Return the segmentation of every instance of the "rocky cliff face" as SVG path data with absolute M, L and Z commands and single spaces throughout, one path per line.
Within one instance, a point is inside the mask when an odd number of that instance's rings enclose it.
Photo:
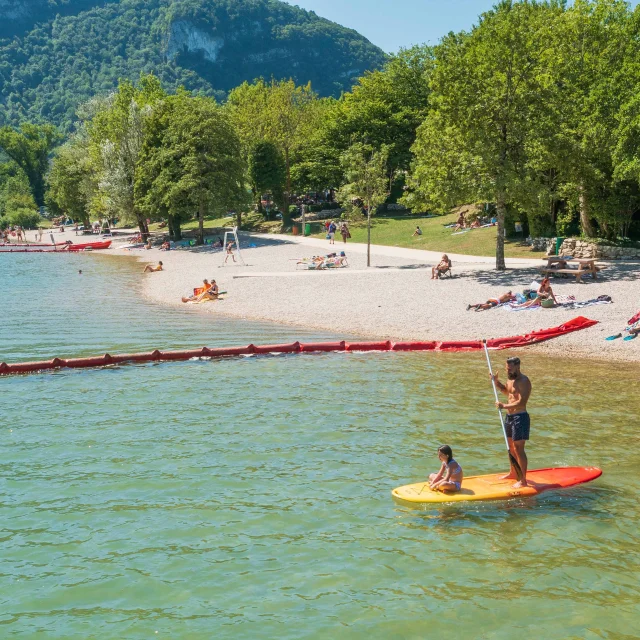
M 168 58 L 172 60 L 180 53 L 188 52 L 193 53 L 202 53 L 205 59 L 211 62 L 215 62 L 219 52 L 224 45 L 224 39 L 220 37 L 215 37 L 192 24 L 186 21 L 176 21 L 169 26 L 169 36 L 166 51 Z

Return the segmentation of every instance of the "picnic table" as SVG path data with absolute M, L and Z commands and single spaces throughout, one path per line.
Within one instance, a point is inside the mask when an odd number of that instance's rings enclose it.
M 582 274 L 590 274 L 595 279 L 597 279 L 597 273 L 600 269 L 596 264 L 596 260 L 589 258 L 575 258 L 572 256 L 548 256 L 546 266 L 540 268 L 541 273 L 548 275 L 560 275 L 564 277 L 575 276 L 578 283 L 582 282 Z

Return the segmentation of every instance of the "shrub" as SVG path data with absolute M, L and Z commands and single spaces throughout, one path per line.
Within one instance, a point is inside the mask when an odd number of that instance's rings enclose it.
M 13 211 L 5 217 L 7 218 L 8 224 L 22 227 L 28 229 L 36 229 L 41 225 L 42 219 L 39 213 L 30 209 L 21 208 Z

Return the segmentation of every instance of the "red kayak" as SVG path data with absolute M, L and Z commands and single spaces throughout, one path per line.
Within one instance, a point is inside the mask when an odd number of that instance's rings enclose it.
M 0 244 L 0 252 L 12 253 L 33 252 L 61 252 L 72 251 L 97 250 L 108 249 L 113 241 L 110 240 L 104 241 L 76 244 L 64 243 L 44 245 L 46 244 L 20 244 L 14 243 Z
M 67 245 L 67 250 L 70 251 L 97 250 L 107 249 L 111 246 L 112 242 L 110 239 L 105 241 L 94 242 L 79 244 L 71 244 Z

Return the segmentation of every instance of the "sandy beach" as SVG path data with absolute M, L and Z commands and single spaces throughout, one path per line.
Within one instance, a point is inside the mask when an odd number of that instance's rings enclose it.
M 439 261 L 440 253 L 383 246 L 372 246 L 372 267 L 366 268 L 366 245 L 337 242 L 333 247 L 324 239 L 243 233 L 240 237 L 242 258 L 246 264 L 224 264 L 225 252 L 207 247 L 189 247 L 165 252 L 158 249 L 125 251 L 119 248 L 123 243 L 116 239 L 108 253 L 135 256 L 144 264 L 164 261 L 164 272 L 141 274 L 143 295 L 155 302 L 194 312 L 318 328 L 346 335 L 401 340 L 444 340 L 488 338 L 515 335 L 558 325 L 580 315 L 599 321 L 598 325 L 526 349 L 558 355 L 603 360 L 640 361 L 640 339 L 605 341 L 605 337 L 622 332 L 628 319 L 640 308 L 640 264 L 633 262 L 600 263 L 603 268 L 595 282 L 589 277 L 580 285 L 572 279 L 554 279 L 552 283 L 556 295 L 572 295 L 579 301 L 609 295 L 614 303 L 571 310 L 562 308 L 515 311 L 499 308 L 480 312 L 466 311 L 467 304 L 481 302 L 510 290 L 520 292 L 540 277 L 537 268 L 543 264 L 541 260 L 507 259 L 507 272 L 497 272 L 493 267 L 495 258 L 451 255 L 454 278 L 431 280 L 431 267 Z M 297 260 L 344 249 L 350 266 L 344 269 L 325 271 L 300 270 Z M 195 305 L 181 303 L 181 298 L 202 282 L 203 278 L 216 279 L 221 291 L 227 292 L 223 300 Z M 73 232 L 55 235 L 56 241 L 63 238 L 78 242 Z
M 614 303 L 573 310 L 561 308 L 511 311 L 501 308 L 480 312 L 466 311 L 467 304 L 480 302 L 510 290 L 521 291 L 540 278 L 537 270 L 542 260 L 507 260 L 508 270 L 502 274 L 494 270 L 494 258 L 451 255 L 454 277 L 431 281 L 431 266 L 437 263 L 440 253 L 381 246 L 372 246 L 372 268 L 366 268 L 366 245 L 336 243 L 333 248 L 324 240 L 273 235 L 242 234 L 241 250 L 246 266 L 224 264 L 224 253 L 220 250 L 191 248 L 167 252 L 157 250 L 126 252 L 137 256 L 145 263 L 163 260 L 165 271 L 144 275 L 144 295 L 157 302 L 206 313 L 327 329 L 340 334 L 400 340 L 414 339 L 427 340 L 474 339 L 515 335 L 562 324 L 571 318 L 582 315 L 599 321 L 600 325 L 529 348 L 550 353 L 609 360 L 640 361 L 640 341 L 605 341 L 604 337 L 622 332 L 627 320 L 640 308 L 640 282 L 637 275 L 640 265 L 630 262 L 605 264 L 596 282 L 588 277 L 582 285 L 564 278 L 553 282 L 555 295 L 574 295 L 578 301 L 609 295 Z M 299 259 L 327 253 L 334 250 L 345 250 L 349 261 L 349 268 L 330 271 L 306 271 L 295 264 Z M 196 305 L 184 305 L 179 299 L 200 284 L 203 278 L 215 278 L 221 291 L 227 291 L 224 300 Z

